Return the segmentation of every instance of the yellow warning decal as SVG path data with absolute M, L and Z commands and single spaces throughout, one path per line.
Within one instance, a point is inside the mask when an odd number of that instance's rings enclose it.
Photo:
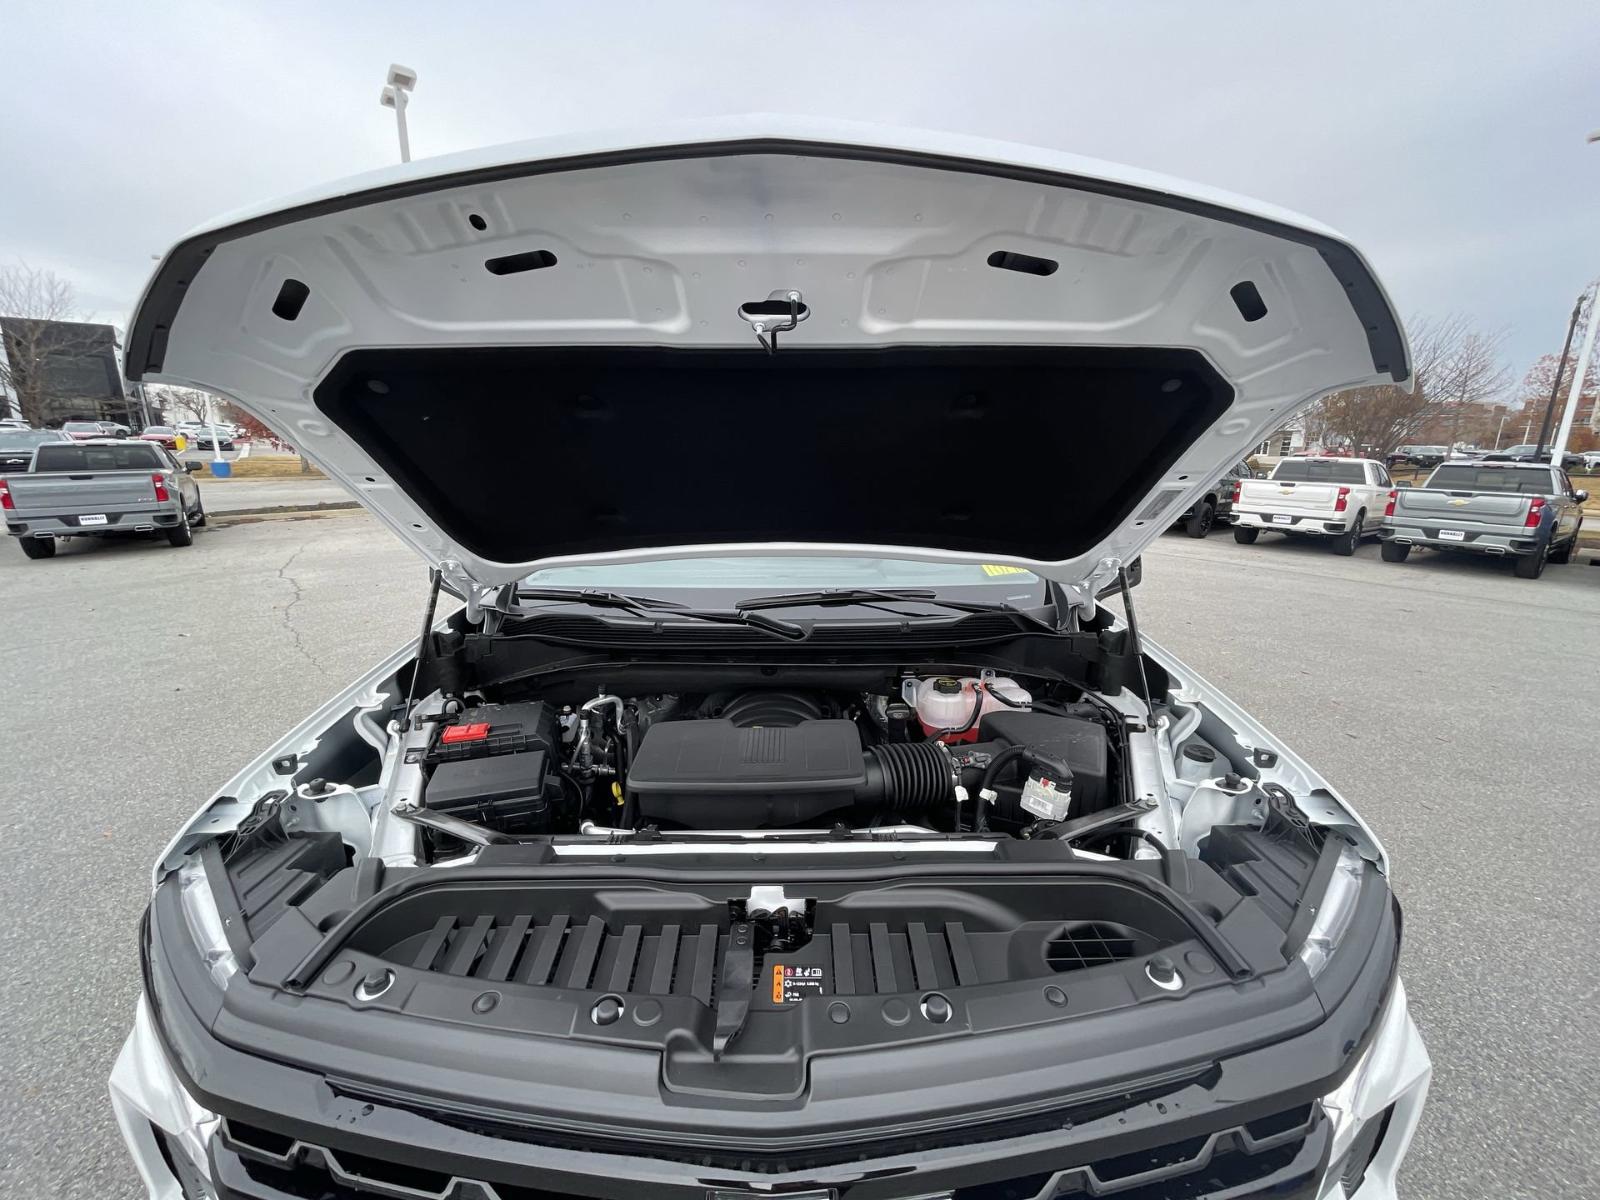
M 986 576 L 999 576 L 1028 573 L 1023 569 L 1011 566 L 984 564 L 982 569 Z
M 784 967 L 780 962 L 773 966 L 772 991 L 772 999 L 774 1004 L 784 1004 L 784 988 L 785 972 Z

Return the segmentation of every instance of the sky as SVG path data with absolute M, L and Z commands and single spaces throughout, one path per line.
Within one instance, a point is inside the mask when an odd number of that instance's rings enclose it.
M 1186 3 L 979 0 L 611 3 L 268 3 L 2 0 L 0 17 L 0 264 L 22 260 L 70 278 L 93 318 L 123 325 L 158 254 L 203 219 L 397 160 L 393 114 L 377 104 L 388 63 L 403 62 L 420 74 L 408 115 L 415 158 L 582 128 L 618 128 L 733 112 L 801 113 L 943 129 L 1070 150 L 1229 189 L 1309 214 L 1345 233 L 1367 254 L 1404 316 L 1462 315 L 1485 332 L 1503 332 L 1507 364 L 1518 381 L 1539 353 L 1558 351 L 1574 298 L 1600 271 L 1600 145 L 1584 141 L 1600 124 L 1600 11 L 1592 0 L 1295 3 L 1234 0 Z

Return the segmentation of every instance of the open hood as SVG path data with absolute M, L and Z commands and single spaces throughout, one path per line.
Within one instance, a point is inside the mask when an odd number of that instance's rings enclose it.
M 150 281 L 131 325 L 126 360 L 129 377 L 204 388 L 225 395 L 281 433 L 459 586 L 486 588 L 550 565 L 718 554 L 839 553 L 1023 565 L 1087 598 L 1268 433 L 1317 396 L 1349 386 L 1410 382 L 1408 350 L 1390 303 L 1360 255 L 1331 231 L 1305 219 L 1220 193 L 1058 153 L 961 137 L 807 120 L 749 116 L 643 135 L 583 135 L 435 159 L 373 174 L 207 226 L 173 248 Z

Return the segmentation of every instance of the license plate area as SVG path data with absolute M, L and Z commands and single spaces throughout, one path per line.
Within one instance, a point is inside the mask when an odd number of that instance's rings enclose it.
M 1439 533 L 1440 540 L 1460 542 L 1465 540 L 1465 531 L 1457 530 L 1442 529 Z
M 104 514 L 81 514 L 78 519 L 79 527 L 104 526 L 108 524 L 108 517 Z
M 1275 514 L 1270 517 L 1273 524 L 1288 525 L 1293 523 L 1293 516 L 1286 514 Z

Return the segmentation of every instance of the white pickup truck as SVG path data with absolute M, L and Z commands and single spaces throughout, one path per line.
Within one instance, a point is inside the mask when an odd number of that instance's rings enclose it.
M 1334 554 L 1350 556 L 1361 538 L 1376 535 L 1393 484 L 1383 463 L 1371 459 L 1349 458 L 1301 457 L 1281 460 L 1266 479 L 1239 481 L 1233 504 L 1235 540 L 1242 544 L 1254 544 L 1262 530 L 1329 538 Z

